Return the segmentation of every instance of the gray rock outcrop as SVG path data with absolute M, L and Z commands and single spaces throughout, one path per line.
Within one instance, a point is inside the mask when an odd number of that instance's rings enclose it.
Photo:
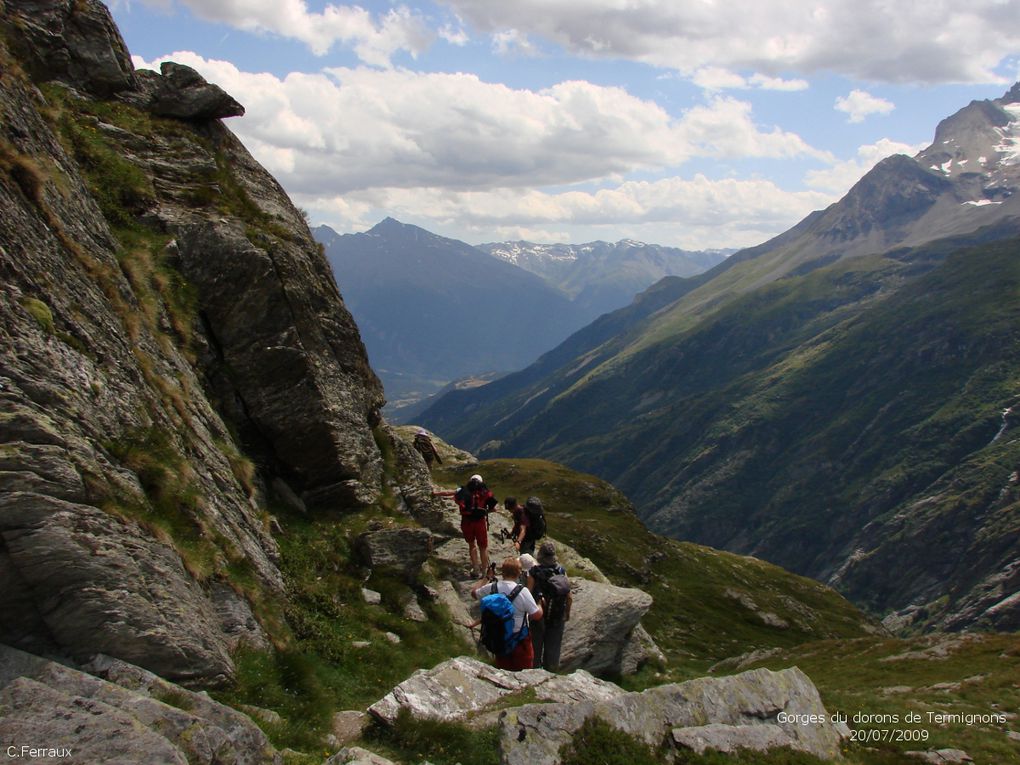
M 170 547 L 150 537 L 136 523 L 121 521 L 96 508 L 34 493 L 22 492 L 3 495 L 4 512 L 0 516 L 0 528 L 10 576 L 17 576 L 23 587 L 37 595 L 32 607 L 40 616 L 53 643 L 82 659 L 94 653 L 113 653 L 133 662 L 142 663 L 165 676 L 213 683 L 225 680 L 233 671 L 226 640 L 220 635 L 216 614 L 199 586 L 188 576 L 177 553 Z M 17 632 L 18 611 L 8 611 L 0 617 L 5 633 Z
M 142 669 L 104 656 L 90 666 L 91 674 L 0 645 L 0 740 L 20 746 L 34 743 L 68 751 L 59 761 L 74 763 L 122 763 L 155 762 L 185 765 L 277 765 L 282 761 L 260 729 L 247 716 L 215 702 L 206 696 L 167 682 Z
M 396 572 L 406 579 L 411 580 L 420 572 L 432 549 L 432 535 L 425 529 L 409 527 L 399 527 L 365 532 L 358 537 L 355 543 L 355 548 L 365 565 L 373 569 L 383 569 Z
M 99 2 L 78 2 L 74 0 L 8 0 L 2 10 L 19 29 L 17 52 L 34 78 L 45 81 L 58 80 L 85 92 L 104 96 L 134 88 L 137 84 L 128 50 L 107 8 Z
M 537 698 L 550 702 L 567 702 L 612 699 L 625 692 L 614 684 L 601 680 L 582 670 L 566 675 L 555 675 L 544 670 L 509 671 L 496 668 L 473 658 L 459 657 L 444 662 L 429 670 L 419 670 L 368 709 L 371 714 L 388 724 L 394 722 L 400 710 L 405 707 L 415 718 L 451 721 L 463 721 L 477 717 L 506 703 L 507 698 L 532 689 Z
M 344 748 L 325 761 L 324 765 L 396 765 L 393 761 L 360 747 L 353 746 Z
M 244 107 L 218 86 L 208 82 L 192 68 L 175 62 L 163 62 L 160 67 L 161 77 L 145 76 L 146 81 L 145 88 L 150 91 L 146 108 L 156 115 L 191 121 L 202 122 L 244 115 Z
M 608 724 L 655 748 L 668 741 L 671 746 L 702 750 L 706 747 L 767 749 L 786 746 L 827 759 L 838 757 L 840 740 L 846 727 L 831 724 L 814 685 L 800 670 L 793 668 L 777 672 L 760 669 L 725 678 L 701 678 L 684 683 L 657 687 L 638 693 L 627 693 L 605 701 L 589 700 L 571 704 L 531 704 L 507 711 L 500 721 L 501 761 L 507 765 L 524 765 L 528 763 L 558 763 L 560 748 L 570 741 L 587 718 L 597 716 Z M 780 712 L 793 716 L 813 715 L 824 722 L 807 725 L 779 721 Z
M 640 620 L 652 605 L 652 597 L 640 590 L 575 578 L 571 580 L 573 603 L 570 620 L 565 627 L 560 665 L 565 672 L 580 667 L 594 673 L 624 673 L 624 664 L 632 672 L 647 656 L 647 652 L 642 650 L 642 640 L 651 640 L 643 631 L 637 632 Z

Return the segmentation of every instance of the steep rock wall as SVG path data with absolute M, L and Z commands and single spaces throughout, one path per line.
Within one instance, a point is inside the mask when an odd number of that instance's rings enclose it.
M 236 627 L 229 614 L 250 613 L 247 602 L 284 592 L 267 506 L 270 482 L 307 509 L 356 507 L 375 502 L 389 480 L 408 510 L 429 511 L 426 476 L 414 471 L 387 477 L 377 440 L 391 440 L 378 414 L 384 398 L 354 324 L 302 217 L 278 185 L 214 116 L 242 113 L 236 102 L 183 66 L 164 67 L 163 74 L 132 72 L 127 52 L 107 10 L 98 0 L 20 0 L 0 5 L 0 337 L 0 640 L 31 651 L 56 651 L 80 658 L 105 652 L 174 679 L 210 683 L 229 679 Z

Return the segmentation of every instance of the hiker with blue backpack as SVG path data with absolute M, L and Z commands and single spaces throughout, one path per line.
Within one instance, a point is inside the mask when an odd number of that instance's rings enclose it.
M 481 625 L 481 642 L 495 657 L 495 663 L 498 668 L 514 671 L 532 668 L 535 656 L 528 622 L 539 623 L 543 617 L 543 610 L 535 600 L 527 586 L 518 582 L 521 572 L 521 564 L 517 558 L 505 558 L 500 567 L 501 578 L 497 580 L 493 574 L 487 575 L 471 589 L 472 598 L 480 601 L 480 619 L 469 626 L 474 627 Z

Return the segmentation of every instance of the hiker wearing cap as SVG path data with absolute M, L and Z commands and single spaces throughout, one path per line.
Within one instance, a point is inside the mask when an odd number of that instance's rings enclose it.
M 468 483 L 458 489 L 454 495 L 454 499 L 459 507 L 461 515 L 461 529 L 465 540 L 468 544 L 471 564 L 471 575 L 473 579 L 489 568 L 488 552 L 487 517 L 489 512 L 496 507 L 497 501 L 492 493 L 485 485 L 480 475 L 476 474 L 471 476 Z
M 531 634 L 534 657 L 533 668 L 542 668 L 552 671 L 558 670 L 565 626 L 570 617 L 572 595 L 565 569 L 558 563 L 554 543 L 547 541 L 540 546 L 537 556 L 537 564 L 530 568 L 528 582 L 533 595 L 543 609 L 545 617 L 533 626 Z
M 543 610 L 535 600 L 528 588 L 517 583 L 522 571 L 520 560 L 510 557 L 503 561 L 500 568 L 501 578 L 496 580 L 487 576 L 473 586 L 471 592 L 473 598 L 482 601 L 482 618 L 468 626 L 472 628 L 484 623 L 487 596 L 494 595 L 506 596 L 512 606 L 512 624 L 508 622 L 506 631 L 513 636 L 514 647 L 507 654 L 495 654 L 495 663 L 498 668 L 515 671 L 533 668 L 534 652 L 530 630 L 543 619 Z
M 522 573 L 519 581 L 527 586 L 534 595 L 533 582 L 530 577 L 530 572 L 533 567 L 537 565 L 536 559 L 531 555 L 526 553 L 522 555 L 518 559 L 521 565 Z
M 413 446 L 421 455 L 425 461 L 428 468 L 431 470 L 434 461 L 442 465 L 442 461 L 435 446 L 426 430 L 420 428 L 415 435 L 413 442 Z

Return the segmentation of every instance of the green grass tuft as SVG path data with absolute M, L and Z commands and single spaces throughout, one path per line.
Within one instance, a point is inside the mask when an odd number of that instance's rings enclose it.
M 19 302 L 32 317 L 44 332 L 51 335 L 55 333 L 55 325 L 52 311 L 46 303 L 36 298 L 24 297 Z
M 561 748 L 560 755 L 562 765 L 661 765 L 663 758 L 659 756 L 652 747 L 619 730 L 597 717 L 589 717 L 574 735 L 573 740 Z
M 406 708 L 401 710 L 394 725 L 390 727 L 378 724 L 369 731 L 366 737 L 370 745 L 376 745 L 382 751 L 402 762 L 420 762 L 427 761 L 436 765 L 495 765 L 499 764 L 498 728 L 474 729 L 462 724 L 432 720 L 421 720 L 414 718 Z

